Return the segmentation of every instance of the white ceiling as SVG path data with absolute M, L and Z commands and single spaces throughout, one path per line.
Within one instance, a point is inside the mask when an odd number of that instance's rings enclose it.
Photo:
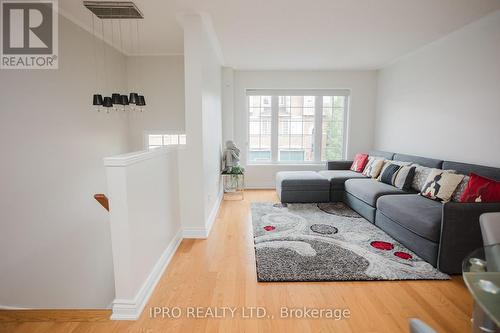
M 122 22 L 123 48 L 127 54 L 183 54 L 183 34 L 175 15 L 181 12 L 194 11 L 210 14 L 226 65 L 239 69 L 372 69 L 379 68 L 489 13 L 500 9 L 500 0 L 285 0 L 134 0 L 146 18 L 139 21 L 140 50 L 130 43 L 130 30 L 135 38 L 135 21 L 131 27 L 129 22 Z M 81 0 L 65 0 L 59 2 L 62 12 L 81 25 L 91 27 L 91 13 L 83 7 Z M 115 21 L 114 30 L 115 45 L 119 46 L 119 24 Z M 111 39 L 111 25 L 105 25 L 106 38 Z

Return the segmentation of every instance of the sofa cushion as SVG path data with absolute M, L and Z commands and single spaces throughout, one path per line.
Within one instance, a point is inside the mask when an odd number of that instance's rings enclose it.
M 374 179 L 350 179 L 345 182 L 345 191 L 356 197 L 361 200 L 375 208 L 378 198 L 384 195 L 391 194 L 402 194 L 409 193 L 402 190 L 387 184 L 382 183 Z
M 447 161 L 443 161 L 443 169 L 448 170 L 454 170 L 458 173 L 466 175 L 470 175 L 470 173 L 474 173 L 483 177 L 489 178 L 495 180 L 500 181 L 500 168 L 497 168 L 472 164 L 463 163 Z
M 431 168 L 434 168 L 441 169 L 443 165 L 443 161 L 441 160 L 429 158 L 419 156 L 403 154 L 396 153 L 398 154 L 394 154 L 393 160 L 401 161 L 405 162 L 409 162 L 423 166 Z
M 428 199 L 419 195 L 412 194 L 410 195 L 393 195 L 381 197 L 377 202 L 377 207 L 378 211 L 403 227 L 420 236 L 434 242 L 439 242 L 442 216 L 442 203 Z
M 313 171 L 283 171 L 276 174 L 276 186 L 282 189 L 293 190 L 304 190 L 329 189 L 330 185 L 329 180 L 322 176 L 318 173 Z
M 368 178 L 360 173 L 348 170 L 324 170 L 317 172 L 322 176 L 329 180 L 333 189 L 344 189 L 344 184 L 346 180 L 354 178 Z
M 384 159 L 391 160 L 392 160 L 395 154 L 391 152 L 381 151 L 375 150 L 371 150 L 368 155 Z

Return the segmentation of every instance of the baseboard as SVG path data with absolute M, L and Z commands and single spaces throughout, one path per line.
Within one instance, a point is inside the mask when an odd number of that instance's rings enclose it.
M 275 190 L 275 186 L 271 185 L 263 185 L 261 186 L 246 186 L 245 189 L 248 190 Z
M 174 237 L 170 243 L 165 249 L 161 256 L 153 268 L 151 272 L 134 299 L 115 299 L 113 302 L 111 320 L 135 320 L 139 318 L 144 308 L 156 286 L 175 253 L 182 239 L 182 231 L 180 230 Z
M 223 188 L 221 187 L 217 196 L 215 204 L 213 206 L 211 211 L 205 224 L 205 227 L 207 231 L 207 237 L 208 237 L 217 217 L 223 198 L 224 192 L 223 193 Z
M 188 239 L 206 239 L 208 236 L 207 229 L 205 228 L 184 228 L 182 234 L 183 238 Z
M 223 197 L 223 190 L 221 189 L 217 196 L 216 201 L 211 210 L 204 227 L 198 228 L 192 228 L 188 227 L 183 229 L 183 238 L 192 239 L 206 239 L 209 235 L 217 216 Z
M 16 307 L 10 306 L 0 305 L 0 310 L 33 310 L 33 308 Z

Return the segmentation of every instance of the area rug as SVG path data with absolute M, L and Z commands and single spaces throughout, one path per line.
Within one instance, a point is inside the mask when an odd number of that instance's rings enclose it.
M 258 281 L 342 281 L 365 280 L 426 280 L 430 279 L 441 280 L 449 279 L 449 276 L 436 269 L 382 231 L 342 203 L 316 204 L 292 204 L 254 203 L 251 207 Z

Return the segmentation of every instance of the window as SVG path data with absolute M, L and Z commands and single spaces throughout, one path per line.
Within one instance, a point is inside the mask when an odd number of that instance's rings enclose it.
M 268 163 L 319 163 L 323 161 L 334 159 L 343 159 L 345 151 L 346 118 L 349 94 L 349 90 L 247 90 L 248 106 L 248 132 L 249 136 L 248 149 L 248 160 L 249 164 Z
M 186 145 L 186 134 L 147 134 L 147 148 L 149 149 L 156 148 L 169 145 Z
M 249 96 L 249 156 L 248 160 L 252 162 L 271 162 L 271 131 L 272 115 L 271 96 Z
M 282 162 L 297 161 L 314 161 L 313 146 L 315 107 L 315 96 L 279 96 L 279 114 L 278 119 L 279 123 L 278 136 L 278 160 Z

